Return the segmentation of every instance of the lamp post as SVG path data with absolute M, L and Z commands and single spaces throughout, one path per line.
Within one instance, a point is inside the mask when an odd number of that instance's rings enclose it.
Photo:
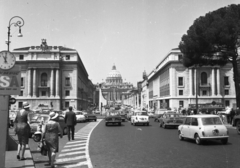
M 8 50 L 9 52 L 10 38 L 11 34 L 10 36 L 11 26 L 14 25 L 15 27 L 19 27 L 19 32 L 18 37 L 22 37 L 23 35 L 21 33 L 21 28 L 24 24 L 24 20 L 20 17 L 19 16 L 15 16 L 11 18 L 9 22 L 8 31 L 8 38 L 6 42 L 6 43 L 8 46 Z M 13 19 L 19 19 L 15 22 L 12 22 Z

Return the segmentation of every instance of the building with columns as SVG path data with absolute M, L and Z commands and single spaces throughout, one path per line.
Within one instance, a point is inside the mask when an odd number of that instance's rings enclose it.
M 182 54 L 178 48 L 171 50 L 155 68 L 148 74 L 147 78 L 148 88 L 148 99 L 150 108 L 160 109 L 169 107 L 173 109 L 176 109 L 180 107 L 189 108 L 189 106 L 198 104 L 201 109 L 201 105 L 207 104 L 211 104 L 213 102 L 234 108 L 236 107 L 236 99 L 235 90 L 233 78 L 233 69 L 231 64 L 229 63 L 224 66 L 213 66 L 191 67 L 187 68 L 183 66 L 182 61 Z M 144 92 L 142 95 L 146 95 Z
M 74 49 L 68 48 L 61 46 L 48 46 L 46 40 L 43 38 L 41 46 L 33 46 L 15 49 L 11 52 L 16 56 L 16 64 L 21 66 L 21 94 L 15 97 L 18 102 L 10 107 L 16 109 L 22 108 L 22 104 L 25 100 L 31 104 L 31 108 L 33 109 L 39 106 L 39 104 L 44 104 L 56 110 L 62 110 L 66 109 L 70 106 L 72 106 L 76 109 L 86 109 L 88 105 L 93 103 L 94 97 L 95 87 L 93 83 L 88 78 L 88 74 L 78 52 Z
M 127 98 L 130 94 L 130 92 L 133 88 L 133 86 L 131 83 L 127 82 L 123 82 L 122 76 L 121 75 L 119 71 L 117 70 L 115 65 L 113 65 L 112 69 L 109 73 L 105 81 L 106 82 L 101 83 L 101 89 L 103 97 L 107 100 L 107 104 L 119 103 L 119 104 L 123 103 L 123 100 Z

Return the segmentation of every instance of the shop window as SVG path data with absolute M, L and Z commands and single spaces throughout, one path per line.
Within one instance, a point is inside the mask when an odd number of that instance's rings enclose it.
M 184 101 L 179 101 L 179 105 L 180 107 L 184 107 Z
M 230 101 L 229 100 L 225 100 L 225 107 L 230 106 Z
M 18 108 L 22 108 L 23 106 L 23 102 L 18 102 Z
M 66 109 L 69 108 L 69 102 L 65 102 L 65 107 Z
M 41 94 L 42 96 L 46 96 L 46 91 L 42 91 Z

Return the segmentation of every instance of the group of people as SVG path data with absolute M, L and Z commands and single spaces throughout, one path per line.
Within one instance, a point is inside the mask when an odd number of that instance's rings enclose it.
M 61 139 L 63 136 L 63 132 L 58 121 L 58 114 L 53 111 L 48 114 L 50 115 L 49 116 L 50 120 L 43 126 L 41 143 L 45 142 L 48 153 L 49 163 L 49 165 L 53 168 L 56 155 L 59 149 L 59 135 Z M 25 154 L 26 145 L 27 145 L 29 141 L 30 129 L 29 121 L 30 121 L 29 117 L 29 113 L 31 113 L 30 106 L 29 102 L 24 102 L 23 105 L 23 109 L 22 109 L 18 112 L 17 113 L 14 126 L 16 135 L 18 136 L 18 140 L 19 142 L 17 152 L 17 156 L 16 156 L 18 160 L 25 160 L 24 154 Z M 75 128 L 76 123 L 77 123 L 76 119 L 76 115 L 72 110 L 74 109 L 71 107 L 69 107 L 69 112 L 66 113 L 65 118 L 65 122 L 68 128 L 68 140 L 74 140 Z

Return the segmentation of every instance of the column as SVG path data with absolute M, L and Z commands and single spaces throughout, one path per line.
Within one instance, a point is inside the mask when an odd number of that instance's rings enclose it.
M 189 69 L 189 96 L 193 96 L 193 92 L 191 91 L 193 91 L 193 87 L 192 74 L 193 69 Z
M 220 96 L 220 70 L 221 69 L 217 68 L 217 82 L 216 80 L 217 84 L 217 95 Z
M 56 83 L 55 81 L 56 87 L 56 91 L 55 94 L 56 92 L 56 97 L 59 97 L 59 82 L 60 84 L 59 77 L 59 69 L 56 69 Z
M 31 97 L 31 70 L 29 67 L 28 72 L 28 97 Z
M 36 68 L 34 68 L 33 71 L 33 97 L 36 97 Z
M 54 72 L 53 74 L 54 70 L 52 69 L 51 68 L 51 73 L 50 86 L 50 96 L 53 97 L 54 83 Z
M 194 91 L 195 95 L 194 93 L 195 97 L 197 93 L 196 94 L 197 88 L 196 90 L 197 86 L 197 69 L 195 67 L 194 72 L 194 80 L 195 84 Z
M 215 73 L 214 68 L 212 68 L 212 85 L 211 83 L 212 89 L 212 96 L 215 96 L 215 75 L 214 71 Z

